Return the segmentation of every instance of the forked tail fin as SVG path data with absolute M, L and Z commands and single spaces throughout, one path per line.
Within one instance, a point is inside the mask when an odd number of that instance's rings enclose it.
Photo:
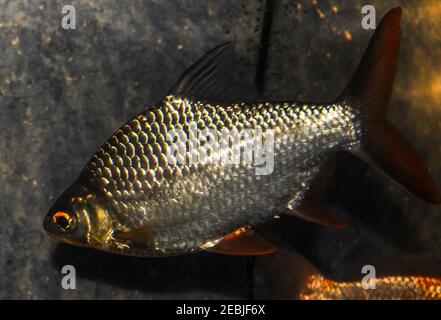
M 386 119 L 386 111 L 390 100 L 397 67 L 401 34 L 400 25 L 402 11 L 401 8 L 395 8 L 388 12 L 379 24 L 357 69 L 351 80 L 339 98 L 344 99 L 348 97 L 355 97 L 362 114 L 362 124 L 365 131 L 362 147 L 356 150 L 349 150 L 364 160 L 404 187 L 416 196 L 429 203 L 441 204 L 441 197 L 428 171 L 411 145 L 392 123 Z

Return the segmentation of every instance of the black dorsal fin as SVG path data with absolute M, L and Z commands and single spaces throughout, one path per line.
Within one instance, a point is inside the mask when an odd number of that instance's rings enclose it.
M 255 96 L 253 90 L 236 84 L 233 80 L 229 73 L 233 69 L 234 53 L 232 42 L 228 42 L 217 47 L 209 51 L 183 73 L 171 89 L 169 94 L 178 96 L 191 97 L 204 100 L 224 102 L 238 100 Z

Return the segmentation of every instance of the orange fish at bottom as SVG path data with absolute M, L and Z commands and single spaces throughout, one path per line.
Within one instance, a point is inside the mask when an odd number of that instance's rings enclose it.
M 361 281 L 349 282 L 337 282 L 326 278 L 320 275 L 313 275 L 308 278 L 306 285 L 299 296 L 300 300 L 436 300 L 441 299 L 441 279 L 428 277 L 416 276 L 393 276 L 374 279 L 371 279 L 375 285 L 375 289 L 364 289 Z

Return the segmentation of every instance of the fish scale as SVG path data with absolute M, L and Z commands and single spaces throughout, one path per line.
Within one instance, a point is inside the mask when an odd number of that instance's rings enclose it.
M 240 103 L 229 105 L 211 104 L 172 96 L 168 96 L 160 107 L 150 108 L 117 131 L 92 159 L 82 174 L 108 198 L 112 200 L 114 214 L 112 218 L 125 228 L 131 229 L 146 223 L 151 224 L 156 237 L 156 250 L 159 255 L 173 254 L 187 250 L 196 251 L 205 241 L 219 238 L 224 234 L 246 224 L 258 224 L 274 215 L 283 198 L 300 189 L 298 181 L 305 181 L 307 176 L 311 181 L 317 171 L 316 166 L 334 150 L 359 141 L 361 130 L 356 128 L 356 114 L 352 114 L 348 106 L 333 104 L 326 106 L 320 105 L 289 103 L 260 103 L 254 104 Z M 164 138 L 178 123 L 182 129 L 188 127 L 195 120 L 199 133 L 206 128 L 212 129 L 219 134 L 223 128 L 234 130 L 265 128 L 275 130 L 275 172 L 267 176 L 256 175 L 253 167 L 248 164 L 230 165 L 172 164 L 167 163 L 165 150 L 172 147 L 172 142 Z M 252 135 L 244 144 L 251 144 L 254 140 Z M 323 138 L 334 141 L 323 145 Z M 210 159 L 218 158 L 219 154 L 213 154 Z M 163 203 L 164 198 L 174 200 Z M 197 142 L 195 150 L 201 147 Z M 125 159 L 121 162 L 114 159 Z

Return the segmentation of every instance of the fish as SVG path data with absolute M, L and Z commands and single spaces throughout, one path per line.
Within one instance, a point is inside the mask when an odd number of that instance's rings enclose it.
M 400 26 L 402 11 L 399 7 L 388 12 L 377 27 L 355 72 L 348 84 L 337 98 L 327 103 L 297 102 L 263 98 L 231 80 L 228 70 L 234 70 L 233 43 L 223 44 L 211 50 L 184 72 L 165 97 L 158 103 L 148 107 L 116 131 L 91 158 L 77 178 L 59 197 L 44 218 L 43 227 L 52 238 L 73 245 L 93 248 L 122 255 L 149 257 L 162 257 L 188 254 L 203 251 L 231 255 L 250 256 L 275 254 L 276 248 L 255 231 L 255 227 L 284 214 L 334 228 L 342 228 L 347 225 L 323 205 L 327 177 L 332 170 L 333 156 L 340 151 L 349 152 L 363 160 L 425 202 L 439 205 L 441 197 L 427 169 L 409 142 L 386 117 L 397 67 L 401 33 Z
M 258 298 L 262 299 L 323 300 L 441 300 L 441 279 L 437 267 L 440 263 L 434 259 L 398 257 L 378 260 L 373 258 L 371 262 L 369 273 L 363 272 L 362 266 L 356 263 L 350 267 L 346 266 L 346 272 L 338 277 L 316 264 L 305 255 L 293 249 L 291 244 L 284 242 L 278 242 L 279 246 L 277 256 L 260 259 L 260 269 L 263 275 L 262 282 L 265 287 L 264 295 Z
M 299 300 L 441 300 L 441 279 L 433 277 L 423 276 L 389 276 L 371 279 L 368 284 L 376 286 L 371 289 L 364 289 L 362 281 L 344 282 L 339 282 L 328 279 L 321 275 L 316 274 L 309 277 L 305 286 L 298 297 Z

